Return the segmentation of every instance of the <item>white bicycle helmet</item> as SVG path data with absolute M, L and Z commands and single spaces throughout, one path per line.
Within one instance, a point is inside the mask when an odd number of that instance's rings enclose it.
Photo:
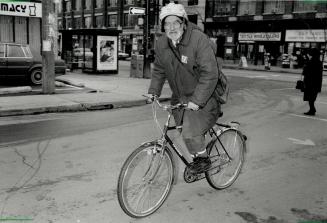
M 161 8 L 161 11 L 159 17 L 161 23 L 167 16 L 168 16 L 172 15 L 187 19 L 185 20 L 188 20 L 187 14 L 185 10 L 183 5 L 181 4 L 169 3 L 169 4 Z

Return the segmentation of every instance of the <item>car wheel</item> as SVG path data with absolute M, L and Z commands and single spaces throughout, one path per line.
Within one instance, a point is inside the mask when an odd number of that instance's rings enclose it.
M 35 85 L 39 85 L 42 84 L 42 70 L 39 68 L 32 70 L 31 74 L 30 75 L 30 79 L 31 83 Z

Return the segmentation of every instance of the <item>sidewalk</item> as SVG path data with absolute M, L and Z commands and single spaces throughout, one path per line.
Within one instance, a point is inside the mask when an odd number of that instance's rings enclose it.
M 130 78 L 129 70 L 120 69 L 118 75 L 107 75 L 85 74 L 77 71 L 73 72 L 69 72 L 65 75 L 57 77 L 57 80 L 64 83 L 68 83 L 78 90 L 73 90 L 68 93 L 63 93 L 59 91 L 51 95 L 45 95 L 41 94 L 18 96 L 0 96 L 0 116 L 27 115 L 54 112 L 62 112 L 85 111 L 92 110 L 109 109 L 142 105 L 146 104 L 146 99 L 141 95 L 146 93 L 151 79 L 135 78 Z M 258 71 L 265 71 L 264 66 L 250 66 L 246 68 L 239 67 L 237 64 L 224 64 L 222 69 L 242 69 Z M 288 69 L 274 67 L 268 72 L 290 73 L 299 74 L 303 71 L 300 69 Z M 166 99 L 170 98 L 171 92 L 167 84 L 165 84 L 161 98 Z M 81 86 L 86 87 L 90 91 L 82 90 Z M 324 75 L 327 75 L 325 70 Z

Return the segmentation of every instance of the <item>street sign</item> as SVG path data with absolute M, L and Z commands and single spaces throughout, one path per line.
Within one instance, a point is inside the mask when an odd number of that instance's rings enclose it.
M 137 7 L 130 7 L 129 10 L 129 14 L 134 15 L 144 15 L 145 13 L 145 8 Z

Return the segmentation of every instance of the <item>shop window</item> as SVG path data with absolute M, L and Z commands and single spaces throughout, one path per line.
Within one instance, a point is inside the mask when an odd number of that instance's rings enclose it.
M 15 17 L 15 42 L 19 43 L 23 43 L 26 44 L 27 42 L 27 21 L 26 17 Z
M 40 28 L 41 22 L 41 18 L 29 18 L 29 44 L 30 48 L 38 52 L 42 51 L 40 50 L 41 46 L 40 41 L 41 43 L 41 32 Z
M 314 11 L 316 10 L 316 5 L 318 4 L 313 1 L 302 1 L 296 0 L 298 1 L 294 1 L 294 11 L 297 12 Z
M 13 32 L 14 34 L 13 27 L 13 18 L 15 17 L 9 16 L 1 16 L 0 14 L 0 28 L 1 32 L 0 33 L 0 41 L 5 42 L 13 42 Z
M 264 13 L 273 13 L 271 14 L 278 13 L 284 13 L 285 11 L 285 1 L 283 0 L 265 0 L 264 7 Z
M 239 8 L 238 13 L 240 15 L 254 15 L 255 13 L 256 1 L 248 0 L 240 0 L 239 4 Z

